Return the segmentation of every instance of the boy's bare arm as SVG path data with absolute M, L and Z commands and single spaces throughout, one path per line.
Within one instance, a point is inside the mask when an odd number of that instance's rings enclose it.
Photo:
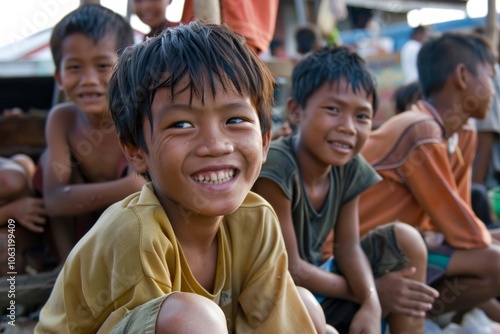
M 291 204 L 277 184 L 268 179 L 259 178 L 256 182 L 252 190 L 258 193 L 266 199 L 272 206 L 278 217 L 284 239 L 288 257 L 289 270 L 296 284 L 305 288 L 314 293 L 329 297 L 334 297 L 351 300 L 355 300 L 353 293 L 349 288 L 346 281 L 342 276 L 331 273 L 317 267 L 300 258 L 298 250 L 296 233 L 295 232 L 291 215 Z
M 496 134 L 492 132 L 478 132 L 476 153 L 474 158 L 472 176 L 472 181 L 476 183 L 484 183 L 486 180 L 486 176 L 487 176 L 494 139 Z
M 372 271 L 367 258 L 360 245 L 359 236 L 358 201 L 358 197 L 352 200 L 342 206 L 335 228 L 335 258 L 341 271 L 346 278 L 350 288 L 354 293 L 357 301 L 362 305 L 353 319 L 350 330 L 355 333 L 368 332 L 379 325 L 380 319 L 382 315 L 381 307 L 376 289 Z
M 72 173 L 72 167 L 67 132 L 71 131 L 72 125 L 75 120 L 70 110 L 54 110 L 49 116 L 46 127 L 47 154 L 44 158 L 44 173 L 43 177 L 45 206 L 49 215 L 56 216 L 78 215 L 102 209 L 132 193 L 139 190 L 146 181 L 133 173 L 126 177 L 118 180 L 106 182 L 89 184 L 70 184 Z

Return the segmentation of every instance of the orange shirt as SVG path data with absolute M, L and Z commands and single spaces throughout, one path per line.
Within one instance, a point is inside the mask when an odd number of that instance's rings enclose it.
M 476 143 L 476 133 L 467 123 L 449 140 L 445 139 L 441 116 L 428 104 L 421 100 L 412 110 L 393 117 L 372 133 L 361 153 L 383 178 L 383 181 L 371 187 L 361 195 L 359 207 L 360 217 L 360 230 L 363 235 L 377 226 L 394 221 L 401 221 L 416 227 L 422 231 L 437 231 L 443 233 L 447 244 L 457 249 L 472 249 L 485 247 L 491 243 L 491 236 L 484 224 L 474 213 L 470 205 L 471 177 L 471 169 Z
M 246 38 L 248 44 L 258 53 L 267 49 L 273 37 L 275 28 L 278 9 L 279 0 L 247 0 L 243 1 L 239 0 L 220 0 L 221 16 L 221 20 L 234 30 L 242 35 Z M 183 11 L 182 22 L 188 23 L 194 19 L 194 6 L 192 0 L 186 0 Z

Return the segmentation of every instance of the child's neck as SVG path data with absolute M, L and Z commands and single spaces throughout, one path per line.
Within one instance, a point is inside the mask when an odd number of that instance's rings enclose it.
M 448 97 L 434 97 L 427 100 L 429 104 L 431 104 L 440 115 L 443 123 L 445 137 L 448 138 L 461 129 L 462 127 L 467 121 L 469 117 L 469 113 L 463 107 L 463 102 L 452 98 Z

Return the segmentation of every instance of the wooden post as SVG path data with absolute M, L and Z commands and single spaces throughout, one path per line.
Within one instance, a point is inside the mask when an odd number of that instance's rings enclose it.
M 220 7 L 219 0 L 193 0 L 194 5 L 195 17 L 208 23 L 220 24 L 221 20 Z
M 498 46 L 498 30 L 496 21 L 497 15 L 496 8 L 496 4 L 495 0 L 488 0 L 488 9 L 486 27 L 486 31 L 487 35 L 490 40 L 495 51 L 499 50 L 498 49 L 497 44 Z

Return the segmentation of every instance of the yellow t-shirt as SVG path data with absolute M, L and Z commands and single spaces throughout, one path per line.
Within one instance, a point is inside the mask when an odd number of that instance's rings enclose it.
M 287 257 L 277 218 L 271 206 L 255 193 L 249 193 L 239 209 L 223 219 L 218 236 L 219 240 L 218 264 L 213 293 L 206 291 L 193 277 L 167 216 L 154 193 L 151 184 L 146 184 L 142 190 L 111 206 L 74 248 L 60 273 L 48 302 L 42 309 L 35 333 L 85 333 L 108 332 L 125 316 L 128 311 L 153 299 L 175 291 L 192 292 L 202 295 L 216 302 L 225 313 L 230 331 L 238 333 L 258 332 L 267 333 L 314 333 L 313 325 L 303 305 L 287 268 Z

